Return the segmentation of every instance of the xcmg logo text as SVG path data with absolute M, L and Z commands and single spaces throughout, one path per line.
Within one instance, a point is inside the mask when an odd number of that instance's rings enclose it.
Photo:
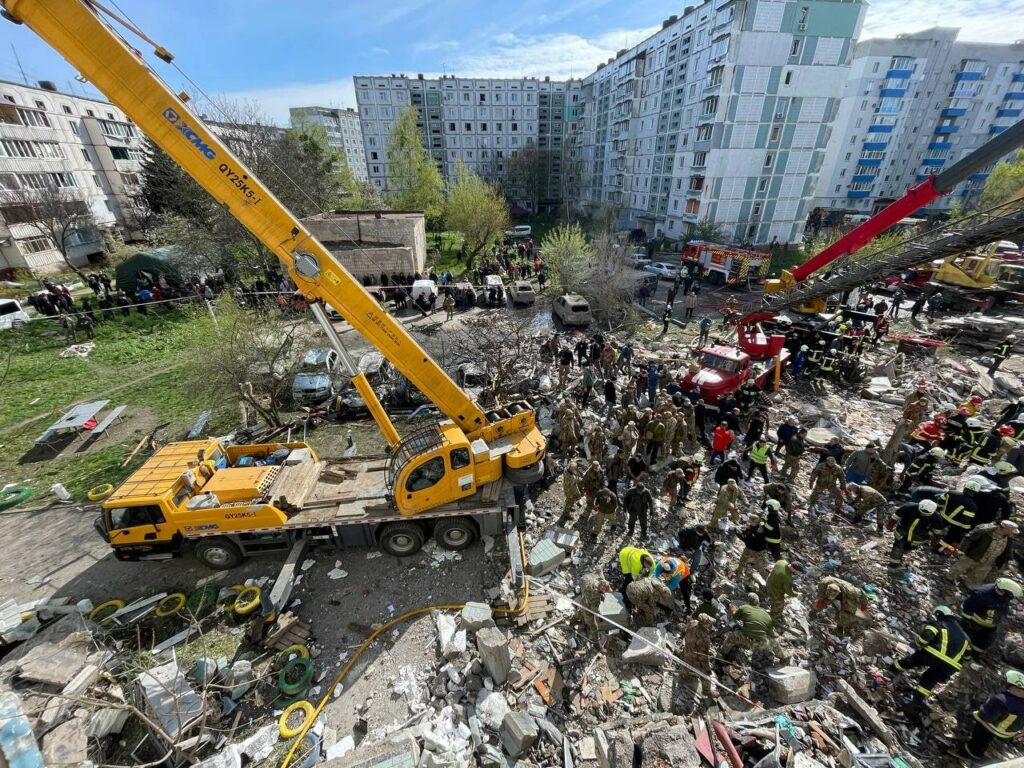
M 212 160 L 216 158 L 216 152 L 204 142 L 201 136 L 185 122 L 181 120 L 181 116 L 172 108 L 166 108 L 163 113 L 164 117 L 192 144 L 208 159 Z

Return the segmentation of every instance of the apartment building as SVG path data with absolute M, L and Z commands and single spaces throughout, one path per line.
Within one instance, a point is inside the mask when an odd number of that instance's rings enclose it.
M 663 21 L 660 31 L 628 50 L 623 50 L 585 79 L 582 130 L 583 175 L 580 190 L 581 207 L 608 206 L 619 212 L 621 226 L 674 237 L 685 237 L 697 222 L 706 219 L 719 225 L 728 240 L 755 243 L 798 241 L 814 194 L 814 179 L 822 163 L 865 8 L 861 0 L 710 0 Z
M 385 192 L 388 188 L 388 162 L 386 154 L 387 137 L 404 108 L 416 107 L 425 145 L 446 179 L 453 179 L 459 160 L 482 177 L 507 184 L 509 180 L 509 161 L 530 145 L 539 149 L 542 182 L 537 195 L 511 189 L 519 204 L 527 210 L 555 210 L 563 197 L 563 162 L 566 137 L 578 115 L 582 91 L 581 82 L 530 78 L 517 79 L 431 78 L 395 75 L 353 77 L 370 182 Z
M 307 124 L 320 125 L 326 132 L 329 144 L 334 147 L 343 151 L 348 166 L 356 180 L 364 182 L 368 180 L 365 150 L 358 111 L 350 108 L 339 109 L 315 106 L 289 108 L 292 127 Z
M 44 80 L 35 87 L 0 80 L 0 273 L 27 270 L 37 274 L 65 269 L 65 263 L 53 240 L 33 223 L 33 208 L 25 203 L 46 189 L 59 189 L 61 197 L 88 210 L 99 229 L 129 240 L 138 236 L 140 179 L 139 170 L 144 159 L 143 136 L 121 111 L 110 103 L 57 91 L 53 84 Z M 82 265 L 105 251 L 101 232 L 72 232 L 66 239 L 72 263 Z
M 907 188 L 944 169 L 1020 119 L 1024 105 L 1024 41 L 1006 45 L 957 41 L 958 29 L 937 27 L 891 39 L 871 39 L 858 42 L 836 121 L 837 127 L 820 176 L 815 204 L 833 210 L 870 215 L 902 195 Z M 990 169 L 981 169 L 949 194 L 929 204 L 926 213 L 944 212 L 955 200 L 968 205 L 976 200 Z

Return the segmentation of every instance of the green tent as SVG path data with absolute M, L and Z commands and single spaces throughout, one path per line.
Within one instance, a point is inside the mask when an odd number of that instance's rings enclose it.
M 169 284 L 177 288 L 181 288 L 183 276 L 180 264 L 180 250 L 178 246 L 170 245 L 141 251 L 126 259 L 117 266 L 115 274 L 117 288 L 130 295 L 134 294 L 140 281 L 147 276 L 155 283 L 159 275 L 163 274 Z

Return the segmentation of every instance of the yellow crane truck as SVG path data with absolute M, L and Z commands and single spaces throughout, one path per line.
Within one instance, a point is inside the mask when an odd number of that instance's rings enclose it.
M 511 502 L 513 486 L 530 484 L 542 478 L 545 445 L 532 408 L 525 400 L 485 410 L 460 388 L 414 339 L 231 151 L 187 106 L 188 94 L 170 91 L 117 29 L 152 44 L 140 31 L 102 5 L 84 0 L 0 0 L 4 18 L 32 29 L 113 102 L 210 195 L 277 256 L 304 297 L 389 444 L 386 457 L 337 462 L 322 461 L 308 445 L 297 443 L 225 446 L 216 441 L 172 443 L 157 452 L 104 502 L 101 530 L 120 559 L 172 558 L 192 543 L 200 560 L 213 567 L 230 568 L 247 554 L 306 542 L 378 544 L 394 554 L 412 554 L 429 535 L 448 548 L 467 546 L 477 535 L 498 532 Z M 325 303 L 335 310 L 440 409 L 445 419 L 401 437 L 364 375 L 360 373 L 326 315 Z M 170 64 L 173 56 L 153 43 L 155 57 Z

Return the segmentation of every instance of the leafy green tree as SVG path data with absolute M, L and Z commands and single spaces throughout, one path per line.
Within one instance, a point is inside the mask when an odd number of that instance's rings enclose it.
M 557 226 L 548 232 L 541 244 L 542 258 L 551 283 L 560 291 L 578 292 L 586 280 L 589 263 L 592 255 L 591 246 L 579 224 Z
M 988 208 L 1010 200 L 1024 192 L 1024 150 L 1018 150 L 1010 160 L 998 163 L 987 179 L 980 198 L 980 204 L 982 208 Z
M 501 239 L 509 225 L 508 205 L 502 192 L 468 169 L 462 162 L 457 165 L 455 183 L 451 186 L 444 208 L 444 218 L 447 228 L 462 234 L 466 257 L 466 268 L 472 268 L 478 256 Z
M 393 207 L 398 210 L 423 211 L 429 224 L 438 220 L 442 214 L 444 203 L 444 182 L 435 162 L 424 145 L 421 131 L 417 126 L 417 109 L 410 107 L 402 111 L 387 139 L 388 178 L 389 198 Z
M 689 234 L 689 239 L 694 240 L 701 240 L 707 242 L 722 242 L 725 238 L 725 233 L 721 226 L 707 218 L 703 218 L 691 226 Z

